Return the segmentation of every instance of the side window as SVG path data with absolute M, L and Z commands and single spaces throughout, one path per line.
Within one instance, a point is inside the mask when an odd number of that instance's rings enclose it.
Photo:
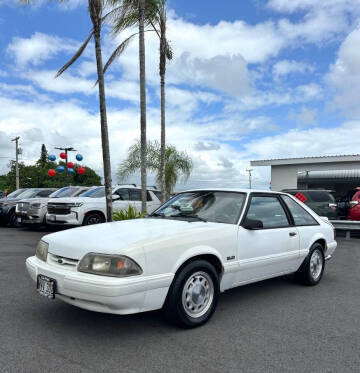
M 151 202 L 152 200 L 152 199 L 151 195 L 149 191 L 147 191 L 147 201 Z
M 284 200 L 284 201 L 291 213 L 294 220 L 296 226 L 301 226 L 318 225 L 317 221 L 304 209 L 295 201 L 291 198 L 287 196 L 284 195 L 280 197 Z
M 159 191 L 152 191 L 159 200 L 161 201 L 161 192 Z
M 133 201 L 139 201 L 143 200 L 141 198 L 141 190 L 137 189 L 130 189 L 129 192 L 130 196 L 130 200 Z
M 260 220 L 263 224 L 263 228 L 280 228 L 289 226 L 289 222 L 285 212 L 280 202 L 277 197 L 269 196 L 252 196 L 249 209 L 247 213 L 247 218 L 251 219 Z
M 118 189 L 115 193 L 120 196 L 120 200 L 124 201 L 128 201 L 130 200 L 129 195 L 129 191 L 128 189 L 120 188 L 122 189 Z
M 44 191 L 39 191 L 41 192 L 37 193 L 37 197 L 47 197 L 54 192 L 52 191 L 54 190 L 46 190 Z

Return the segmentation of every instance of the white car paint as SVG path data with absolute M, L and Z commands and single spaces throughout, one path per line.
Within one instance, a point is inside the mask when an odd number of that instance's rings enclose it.
M 106 204 L 105 197 L 96 198 L 79 196 L 75 198 L 74 197 L 50 199 L 47 204 L 56 204 L 57 206 L 61 206 L 72 203 L 77 203 L 79 206 L 72 207 L 67 214 L 54 213 L 51 211 L 46 213 L 46 220 L 47 224 L 56 225 L 67 225 L 78 226 L 82 225 L 86 216 L 90 212 L 96 212 L 102 214 L 105 218 L 106 214 Z M 113 211 L 122 210 L 126 210 L 130 206 L 134 207 L 137 211 L 141 211 L 141 201 L 125 201 L 117 199 L 113 201 Z M 150 213 L 160 206 L 161 202 L 154 193 L 154 190 L 148 189 L 150 195 L 152 200 L 147 202 L 147 211 Z M 139 190 L 140 188 L 130 185 L 121 185 L 113 188 L 113 197 L 121 189 L 134 189 Z
M 34 256 L 26 259 L 26 265 L 32 279 L 36 281 L 39 273 L 56 280 L 57 290 L 56 297 L 76 306 L 90 310 L 118 314 L 126 314 L 158 309 L 162 307 L 171 284 L 180 266 L 188 260 L 200 255 L 212 255 L 218 259 L 222 267 L 220 289 L 224 291 L 233 287 L 267 278 L 294 272 L 299 268 L 314 242 L 322 239 L 325 243 L 325 255 L 329 258 L 335 250 L 337 245 L 331 223 L 323 220 L 304 204 L 301 205 L 319 224 L 314 226 L 266 229 L 250 231 L 239 225 L 247 208 L 243 207 L 237 224 L 225 224 L 198 221 L 194 222 L 157 218 L 142 219 L 110 223 L 73 229 L 44 236 L 42 240 L 49 244 L 47 261 L 43 261 Z M 144 272 L 140 275 L 121 278 L 96 275 L 77 271 L 78 262 L 89 252 L 107 254 L 121 254 L 129 257 L 138 263 Z M 246 193 L 246 207 L 251 192 L 279 194 L 274 192 L 247 190 L 231 190 L 227 189 L 222 191 Z M 66 265 L 57 263 L 58 257 L 64 258 Z M 296 236 L 289 237 L 289 233 L 296 231 Z M 299 201 L 290 196 L 295 202 Z

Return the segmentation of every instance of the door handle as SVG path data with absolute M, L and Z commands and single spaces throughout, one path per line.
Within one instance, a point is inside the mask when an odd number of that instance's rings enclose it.
M 295 232 L 290 232 L 289 235 L 291 237 L 295 236 L 298 234 Z

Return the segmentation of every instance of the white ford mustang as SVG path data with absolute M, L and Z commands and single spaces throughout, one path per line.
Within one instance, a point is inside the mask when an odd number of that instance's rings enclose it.
M 166 316 L 184 327 L 199 326 L 207 321 L 215 310 L 220 292 L 241 285 L 287 274 L 294 273 L 305 285 L 317 285 L 321 280 L 325 265 L 325 260 L 330 258 L 337 246 L 333 226 L 292 196 L 276 191 L 228 190 L 196 190 L 180 193 L 167 202 L 147 218 L 72 229 L 44 236 L 36 248 L 36 255 L 28 258 L 26 264 L 29 274 L 36 284 L 39 293 L 49 298 L 55 297 L 73 305 L 89 310 L 118 314 L 128 314 L 164 308 Z

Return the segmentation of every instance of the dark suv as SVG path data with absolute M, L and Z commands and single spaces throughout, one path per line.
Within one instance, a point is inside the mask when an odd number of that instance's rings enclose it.
M 336 201 L 331 191 L 327 190 L 311 189 L 287 189 L 282 192 L 288 193 L 294 196 L 304 203 L 308 206 L 320 216 L 324 216 L 329 219 L 334 220 L 338 219 L 338 209 Z

